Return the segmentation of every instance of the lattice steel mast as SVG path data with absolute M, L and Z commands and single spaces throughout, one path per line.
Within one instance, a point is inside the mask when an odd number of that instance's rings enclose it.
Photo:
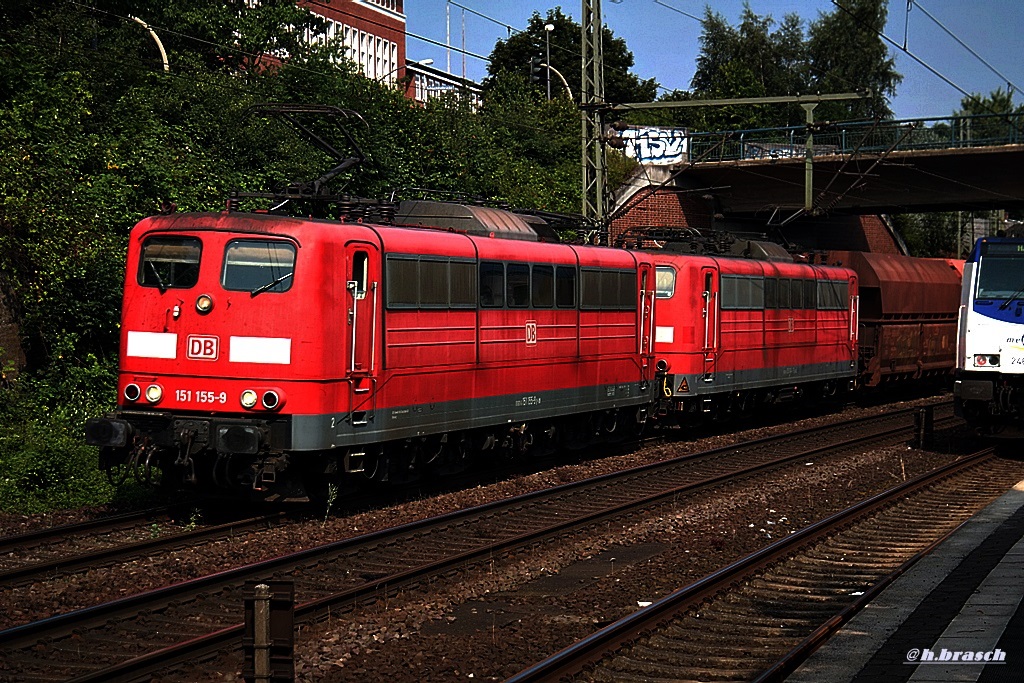
M 602 139 L 602 117 L 601 108 L 604 104 L 603 50 L 602 46 L 603 26 L 601 17 L 600 0 L 582 0 L 582 86 L 581 95 L 583 191 L 582 210 L 583 216 L 596 222 L 604 233 L 606 167 L 605 148 Z

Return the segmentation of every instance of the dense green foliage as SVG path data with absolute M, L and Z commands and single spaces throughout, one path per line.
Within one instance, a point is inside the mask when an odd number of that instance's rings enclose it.
M 411 186 L 457 191 L 555 211 L 579 211 L 579 115 L 571 101 L 548 102 L 519 75 L 495 77 L 486 104 L 476 113 L 455 96 L 417 107 L 395 90 L 357 75 L 334 45 L 309 45 L 302 36 L 319 21 L 289 0 L 264 0 L 253 10 L 243 1 L 174 0 L 157 4 L 135 0 L 98 0 L 87 5 L 67 0 L 34 3 L 3 3 L 0 12 L 0 287 L 22 330 L 28 366 L 15 381 L 0 382 L 0 509 L 39 510 L 109 499 L 113 492 L 96 469 L 96 451 L 81 444 L 83 420 L 112 407 L 122 278 L 128 230 L 142 217 L 155 213 L 163 202 L 173 202 L 180 211 L 221 210 L 230 190 L 266 191 L 276 184 L 314 179 L 334 163 L 302 142 L 289 127 L 248 113 L 249 106 L 263 102 L 304 102 L 328 104 L 360 112 L 367 125 L 355 123 L 350 130 L 370 161 L 332 188 L 374 198 Z M 153 38 L 132 16 L 141 17 L 160 36 L 168 56 L 167 72 Z

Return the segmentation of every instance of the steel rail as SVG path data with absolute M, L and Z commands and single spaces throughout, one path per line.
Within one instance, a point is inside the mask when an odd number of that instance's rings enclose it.
M 615 622 L 508 679 L 505 683 L 530 683 L 540 681 L 563 680 L 584 672 L 611 652 L 655 629 L 689 607 L 711 597 L 740 578 L 792 554 L 797 548 L 810 545 L 857 518 L 865 517 L 906 495 L 973 466 L 992 455 L 994 448 L 986 448 L 965 458 L 914 478 L 787 536 Z M 780 672 L 791 670 L 795 660 L 789 659 L 780 668 Z M 919 553 L 914 556 L 914 561 L 924 554 Z M 770 680 L 777 679 L 774 673 Z
M 140 521 L 167 514 L 170 508 L 166 507 L 154 508 L 104 517 L 78 522 L 38 529 L 14 535 L 0 537 L 0 552 L 5 553 L 14 548 L 38 543 L 52 538 L 56 540 L 71 535 L 77 535 L 83 532 L 107 528 L 114 529 Z
M 5 570 L 0 570 L 0 585 L 8 585 L 22 582 L 34 576 L 44 576 L 51 579 L 54 574 L 73 572 L 111 564 L 111 560 L 121 557 L 128 558 L 156 550 L 169 551 L 193 545 L 200 541 L 209 541 L 268 524 L 289 516 L 285 511 L 250 518 L 192 530 L 184 530 L 165 536 L 111 547 L 53 560 L 47 560 Z

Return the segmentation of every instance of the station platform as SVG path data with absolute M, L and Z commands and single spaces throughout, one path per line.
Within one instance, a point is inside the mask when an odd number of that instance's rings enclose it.
M 786 679 L 787 683 L 904 683 L 976 682 L 981 683 L 1024 683 L 1024 482 L 1020 483 L 956 530 L 946 541 L 894 582 L 815 653 L 804 665 Z

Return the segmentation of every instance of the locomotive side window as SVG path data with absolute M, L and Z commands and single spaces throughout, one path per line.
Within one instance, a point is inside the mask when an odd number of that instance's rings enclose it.
M 817 282 L 817 307 L 822 310 L 842 310 L 846 308 L 848 297 L 849 299 L 849 283 L 844 280 L 822 280 Z
M 386 262 L 386 277 L 387 305 L 391 308 L 413 308 L 419 306 L 419 263 L 415 257 L 405 258 L 388 255 Z
M 420 257 L 413 255 L 388 255 L 386 261 L 386 300 L 388 308 L 475 308 L 477 300 L 475 263 L 471 261 L 454 261 L 441 257 Z
M 669 266 L 658 266 L 656 269 L 656 298 L 670 298 L 673 296 L 676 282 L 676 273 L 675 269 Z
M 791 308 L 796 309 L 808 308 L 805 304 L 804 295 L 805 294 L 802 281 L 798 279 L 794 279 L 790 281 L 791 283 Z
M 353 257 L 351 281 L 356 282 L 356 292 L 364 294 L 367 290 L 368 276 L 368 256 L 367 252 L 361 251 L 357 251 Z
M 737 276 L 731 275 L 722 275 L 720 284 L 721 294 L 721 308 L 736 310 L 760 310 L 764 308 L 764 279 L 760 277 Z
M 480 265 L 479 274 L 479 298 L 481 307 L 490 308 L 500 308 L 504 306 L 505 281 L 504 264 L 499 262 L 482 261 Z
M 807 309 L 815 309 L 817 306 L 817 299 L 816 295 L 817 293 L 815 280 L 809 279 L 803 280 L 804 296 L 804 302 Z
M 532 291 L 532 306 L 535 308 L 552 308 L 554 305 L 554 293 L 555 289 L 554 272 L 554 267 L 547 265 L 534 265 L 532 269 L 531 287 Z
M 222 285 L 226 290 L 248 291 L 254 296 L 262 292 L 284 292 L 291 288 L 294 272 L 296 250 L 293 244 L 279 241 L 233 240 L 226 246 L 222 278 Z
M 788 309 L 792 308 L 791 303 L 791 286 L 792 280 L 784 278 L 780 278 L 778 281 L 778 307 L 781 309 Z
M 509 308 L 527 308 L 530 304 L 530 268 L 528 264 L 522 263 L 509 263 L 506 268 L 507 300 Z
M 576 272 L 575 268 L 562 266 L 558 266 L 556 270 L 556 306 L 559 308 L 576 308 Z
M 172 288 L 189 288 L 194 286 L 198 280 L 201 251 L 201 242 L 196 238 L 173 237 L 152 237 L 143 242 L 138 279 L 139 285 L 158 288 L 162 291 Z
M 449 301 L 448 262 L 424 258 L 420 260 L 419 282 L 420 288 L 420 306 L 426 308 L 448 307 Z
M 778 278 L 770 277 L 764 279 L 765 290 L 764 295 L 765 309 L 779 309 L 779 295 L 778 297 L 779 282 Z
M 474 262 L 467 262 L 451 261 L 450 266 L 450 303 L 452 308 L 475 308 L 477 303 L 476 278 L 476 266 Z
M 581 297 L 580 308 L 585 309 L 594 309 L 615 310 L 632 309 L 636 307 L 636 271 L 601 270 L 595 269 L 581 269 Z

